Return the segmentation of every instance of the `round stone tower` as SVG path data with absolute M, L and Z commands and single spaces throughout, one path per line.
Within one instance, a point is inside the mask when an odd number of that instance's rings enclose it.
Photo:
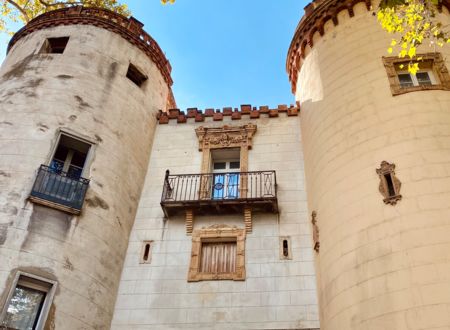
M 102 9 L 74 7 L 47 13 L 34 19 L 14 36 L 9 45 L 8 55 L 0 70 L 0 306 L 0 320 L 5 324 L 23 324 L 23 319 L 8 320 L 16 286 L 44 288 L 46 298 L 34 323 L 47 329 L 109 329 L 125 254 L 147 168 L 148 161 L 154 134 L 158 110 L 174 105 L 171 89 L 170 65 L 156 42 L 142 30 L 142 23 Z
M 373 14 L 378 2 L 351 0 L 318 0 L 305 7 L 305 15 L 298 26 L 288 53 L 287 68 L 293 91 L 301 106 L 301 120 L 304 148 L 309 210 L 318 229 L 316 262 L 320 305 L 321 330 L 355 329 L 446 329 L 450 327 L 450 89 L 449 83 L 450 49 L 448 45 L 441 48 L 422 47 L 418 52 L 424 56 L 418 76 L 412 76 L 402 69 L 402 59 L 389 57 L 386 51 L 390 43 L 390 36 L 382 30 Z M 438 17 L 446 26 L 449 22 L 449 2 L 443 1 Z

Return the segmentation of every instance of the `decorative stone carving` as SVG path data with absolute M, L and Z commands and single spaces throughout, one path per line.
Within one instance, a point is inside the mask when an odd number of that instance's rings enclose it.
M 186 232 L 188 235 L 192 234 L 193 229 L 194 215 L 194 214 L 192 209 L 187 209 L 186 212 L 186 217 L 185 221 L 186 225 Z
M 407 66 L 410 60 L 396 56 L 390 57 L 383 57 L 383 61 L 388 77 L 392 95 L 394 96 L 411 92 L 425 90 L 450 90 L 450 76 L 441 53 L 426 53 L 424 54 L 419 54 L 416 56 L 421 58 L 420 63 L 421 67 L 426 66 L 436 77 L 439 83 L 428 85 L 423 85 L 406 87 L 402 87 L 398 78 L 399 66 L 402 65 Z
M 207 228 L 203 228 L 199 230 L 194 230 L 192 234 L 192 245 L 191 258 L 188 276 L 188 282 L 194 282 L 206 280 L 228 280 L 241 281 L 245 280 L 246 275 L 245 270 L 245 229 L 240 229 L 222 224 L 220 225 L 213 225 Z M 202 243 L 213 243 L 215 242 L 236 242 L 235 271 L 231 273 L 203 273 L 200 271 L 201 265 L 201 259 Z
M 313 247 L 316 252 L 319 253 L 320 247 L 319 232 L 319 228 L 317 222 L 317 213 L 318 212 L 314 211 L 312 213 L 312 217 L 313 235 Z
M 245 207 L 244 210 L 244 221 L 245 225 L 246 233 L 251 233 L 252 231 L 252 211 L 250 207 Z
M 386 204 L 396 205 L 397 201 L 401 200 L 402 196 L 400 193 L 401 183 L 399 179 L 395 175 L 395 164 L 391 164 L 386 161 L 382 161 L 380 165 L 380 169 L 376 169 L 376 173 L 379 175 L 380 179 L 379 190 L 381 194 L 385 197 L 383 201 Z
M 253 136 L 256 131 L 256 125 L 250 123 L 243 126 L 235 127 L 225 125 L 217 128 L 208 128 L 201 126 L 196 129 L 196 133 L 199 140 L 199 151 L 205 151 L 205 149 L 228 148 L 234 148 L 238 147 L 241 148 L 246 147 L 247 149 L 251 149 Z

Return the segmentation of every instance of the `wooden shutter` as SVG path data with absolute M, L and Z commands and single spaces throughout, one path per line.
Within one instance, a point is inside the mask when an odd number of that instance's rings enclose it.
M 223 242 L 211 243 L 202 243 L 200 273 L 211 273 L 215 274 L 222 273 L 234 273 L 236 269 L 236 242 Z

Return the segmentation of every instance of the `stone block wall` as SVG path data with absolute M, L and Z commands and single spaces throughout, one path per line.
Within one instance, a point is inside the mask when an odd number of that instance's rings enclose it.
M 380 27 L 364 2 L 351 8 L 355 16 L 350 18 L 349 10 L 340 10 L 336 27 L 330 19 L 324 26 L 324 36 L 316 32 L 312 49 L 307 45 L 296 88 L 296 98 L 301 104 L 301 116 L 309 210 L 317 212 L 321 246 L 317 263 L 322 328 L 326 330 L 341 329 L 448 329 L 450 325 L 450 222 L 450 93 L 446 91 L 419 91 L 396 96 L 392 95 L 382 56 L 386 56 L 391 39 Z M 379 189 L 380 180 L 376 172 L 383 160 L 396 164 L 396 175 L 401 182 L 401 200 L 394 206 L 384 204 Z M 450 69 L 450 47 L 435 49 L 443 54 L 446 64 Z M 439 17 L 446 25 L 449 20 L 447 8 L 443 8 L 443 12 Z M 424 46 L 418 52 L 431 52 L 435 50 Z
M 196 122 L 195 114 L 180 121 L 178 112 L 165 124 L 157 127 L 145 184 L 131 236 L 115 309 L 112 329 L 306 329 L 319 327 L 310 219 L 307 212 L 299 118 L 282 113 L 275 119 L 263 114 L 259 119 L 250 119 L 250 114 L 241 114 L 241 120 L 232 120 L 232 116 L 221 116 L 220 121 L 214 121 L 213 115 L 202 118 L 202 122 Z M 257 125 L 257 131 L 253 138 L 253 147 L 249 152 L 248 171 L 276 170 L 280 215 L 261 213 L 253 215 L 253 232 L 246 235 L 245 249 L 246 281 L 204 281 L 191 283 L 187 282 L 191 250 L 191 236 L 187 236 L 184 215 L 165 219 L 160 204 L 165 172 L 168 168 L 172 174 L 200 173 L 202 156 L 195 131 L 196 127 L 240 126 L 250 122 Z M 194 230 L 216 224 L 225 224 L 245 228 L 243 214 L 223 216 L 195 216 Z M 281 260 L 279 253 L 279 236 L 291 236 L 293 260 Z M 151 264 L 139 264 L 143 241 L 152 240 Z
M 165 107 L 169 88 L 158 68 L 142 51 L 114 32 L 89 25 L 66 25 L 39 29 L 16 41 L 0 70 L 0 304 L 3 308 L 16 271 L 21 270 L 58 281 L 58 287 L 46 326 L 58 329 L 109 329 L 126 249 L 147 167 L 158 110 Z M 93 142 L 93 157 L 88 173 L 90 183 L 81 216 L 72 216 L 60 211 L 30 203 L 28 199 L 39 166 L 50 162 L 59 129 L 65 129 Z M 69 36 L 69 41 L 63 54 L 39 54 L 46 38 Z M 130 60 L 150 77 L 142 88 L 137 87 L 126 76 Z

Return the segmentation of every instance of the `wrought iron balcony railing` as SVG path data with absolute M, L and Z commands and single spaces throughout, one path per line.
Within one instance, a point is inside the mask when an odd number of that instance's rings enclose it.
M 89 184 L 89 180 L 73 174 L 72 172 L 65 172 L 59 169 L 41 165 L 38 171 L 37 176 L 30 195 L 30 200 L 33 202 L 50 206 L 74 214 L 79 214 L 81 211 L 85 196 Z
M 171 175 L 167 169 L 164 184 L 161 203 L 166 215 L 173 215 L 186 208 L 194 209 L 198 213 L 202 214 L 215 213 L 228 213 L 239 212 L 246 206 L 251 206 L 255 211 L 278 212 L 277 199 L 277 192 L 276 175 L 275 171 L 237 172 L 219 173 L 193 174 Z

